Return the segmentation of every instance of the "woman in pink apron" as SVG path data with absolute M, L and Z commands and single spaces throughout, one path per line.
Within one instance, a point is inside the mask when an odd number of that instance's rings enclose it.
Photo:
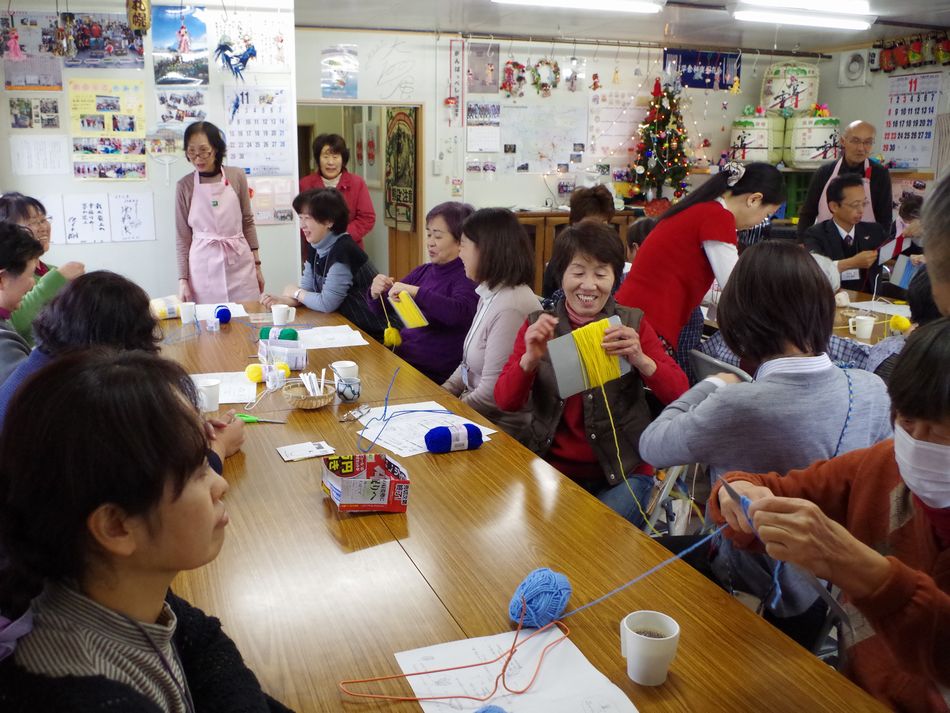
M 195 172 L 182 178 L 177 185 L 176 218 L 179 277 L 179 297 L 184 301 L 205 303 L 257 301 L 264 286 L 256 232 L 246 179 L 241 169 L 221 166 L 226 148 L 222 133 L 216 126 L 208 122 L 198 122 L 189 126 L 184 137 L 187 158 L 195 165 Z

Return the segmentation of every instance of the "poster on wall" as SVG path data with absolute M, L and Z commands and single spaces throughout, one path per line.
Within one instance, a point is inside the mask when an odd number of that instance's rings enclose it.
M 110 241 L 110 229 L 108 205 L 108 193 L 100 194 L 68 194 L 63 196 L 63 206 L 65 218 L 65 244 L 105 243 Z
M 325 99 L 356 98 L 358 91 L 359 63 L 357 53 L 357 46 L 353 44 L 345 44 L 323 49 L 321 61 L 321 96 Z
M 497 152 L 501 150 L 501 130 L 500 125 L 501 105 L 497 103 L 487 103 L 468 101 L 466 108 L 466 147 L 468 152 Z
M 69 137 L 65 134 L 49 136 L 45 135 L 28 134 L 9 136 L 11 169 L 13 174 L 17 176 L 70 174 L 69 160 Z
M 354 123 L 356 171 L 364 180 L 369 188 L 380 188 L 382 184 L 381 179 L 381 170 L 382 158 L 379 154 L 380 139 L 378 122 Z
M 256 224 L 282 224 L 293 223 L 294 215 L 292 203 L 297 191 L 298 185 L 294 177 L 287 176 L 280 177 L 248 177 L 248 184 L 251 191 L 251 205 Z
M 497 43 L 470 43 L 468 44 L 467 79 L 467 89 L 470 94 L 497 94 L 499 89 L 498 67 L 499 47 Z
M 184 131 L 190 124 L 207 119 L 208 108 L 207 87 L 181 87 L 172 89 L 159 89 L 155 91 L 157 121 L 156 130 L 166 129 L 174 132 L 179 136 L 183 136 Z
M 411 229 L 415 218 L 416 154 L 416 108 L 387 107 L 386 114 L 385 210 L 384 221 L 387 226 L 406 229 Z
M 289 132 L 295 131 L 295 109 L 290 103 L 289 89 L 283 88 L 267 88 L 243 86 L 225 88 L 225 108 L 227 116 L 227 142 L 229 163 L 242 167 L 251 176 L 284 176 L 293 174 L 295 170 L 295 157 L 293 153 Z
M 635 107 L 629 91 L 611 90 L 598 90 L 589 94 L 588 119 L 588 140 L 587 149 L 591 156 L 607 158 L 613 157 L 627 159 L 628 149 L 636 147 L 639 125 L 646 113 L 646 107 Z
M 211 37 L 220 38 L 218 42 L 230 45 L 239 55 L 253 47 L 254 52 L 253 61 L 248 63 L 247 68 L 253 71 L 274 72 L 289 72 L 287 60 L 286 39 L 293 31 L 292 14 L 288 13 L 243 10 L 239 13 L 209 13 L 208 23 Z
M 143 80 L 128 80 L 70 79 L 69 84 L 69 103 L 72 140 L 73 174 L 77 179 L 126 180 L 144 180 L 146 176 L 144 85 Z
M 12 98 L 9 100 L 11 125 L 11 129 L 60 129 L 59 102 L 57 98 Z
M 142 39 L 130 28 L 125 14 L 92 12 L 75 12 L 73 21 L 66 25 L 67 43 L 63 64 L 67 68 L 98 69 L 142 69 L 144 65 L 144 55 Z
M 888 92 L 888 106 L 881 149 L 886 159 L 893 161 L 896 168 L 923 168 L 931 166 L 942 77 L 941 71 L 889 77 Z
M 184 86 L 207 85 L 209 80 L 209 52 L 204 8 L 189 6 L 156 6 L 152 6 L 152 35 L 155 84 L 159 86 L 175 85 Z
M 14 62 L 4 60 L 4 85 L 6 90 L 59 91 L 63 90 L 62 69 L 62 63 L 59 59 L 51 57 L 31 57 L 22 61 Z
M 672 49 L 663 51 L 663 62 L 664 72 L 670 75 L 678 75 L 681 83 L 685 87 L 719 90 L 729 90 L 741 74 L 741 61 L 738 53 L 704 51 L 683 49 Z

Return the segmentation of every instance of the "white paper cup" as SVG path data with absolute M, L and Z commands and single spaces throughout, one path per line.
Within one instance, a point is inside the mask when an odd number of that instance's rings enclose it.
M 192 302 L 182 302 L 179 307 L 180 318 L 182 323 L 194 323 L 196 320 L 196 303 Z
M 875 323 L 875 317 L 864 315 L 849 318 L 849 332 L 858 338 L 866 340 L 871 338 Z
M 640 685 L 649 686 L 661 685 L 666 681 L 670 665 L 676 654 L 680 632 L 679 626 L 673 618 L 658 612 L 645 610 L 631 613 L 624 618 L 620 624 L 621 654 L 627 661 L 627 673 L 629 678 Z
M 285 305 L 277 304 L 272 306 L 272 315 L 274 326 L 282 326 L 294 321 L 296 314 L 296 308 Z
M 358 366 L 356 362 L 343 360 L 331 363 L 330 366 L 333 372 L 334 384 L 336 385 L 339 379 L 351 377 L 355 378 L 359 376 Z
M 201 379 L 196 382 L 197 392 L 198 390 L 200 408 L 203 413 L 211 413 L 216 412 L 219 408 L 219 403 L 220 387 L 221 381 L 216 379 Z

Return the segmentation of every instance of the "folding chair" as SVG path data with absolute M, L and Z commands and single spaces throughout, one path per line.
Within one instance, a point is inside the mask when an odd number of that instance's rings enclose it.
M 697 380 L 701 380 L 707 377 L 723 372 L 734 374 L 744 381 L 749 382 L 753 381 L 752 377 L 746 372 L 740 368 L 731 364 L 721 361 L 704 353 L 697 350 L 690 350 L 689 357 L 693 372 Z

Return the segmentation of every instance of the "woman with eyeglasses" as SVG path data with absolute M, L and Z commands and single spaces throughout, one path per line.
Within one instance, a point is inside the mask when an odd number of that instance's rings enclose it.
M 257 237 L 246 178 L 242 169 L 222 166 L 226 153 L 224 134 L 213 123 L 202 121 L 190 125 L 183 134 L 187 158 L 195 167 L 195 171 L 179 180 L 177 185 L 176 210 L 177 255 L 179 274 L 179 298 L 200 303 L 258 301 L 264 285 Z
M 36 283 L 22 299 L 19 308 L 14 311 L 10 317 L 10 323 L 29 345 L 33 346 L 32 324 L 34 319 L 39 312 L 66 284 L 84 273 L 85 269 L 83 263 L 73 261 L 66 263 L 59 268 L 45 263 L 39 258 L 33 274 Z M 50 248 L 51 229 L 45 206 L 38 199 L 16 192 L 9 192 L 0 196 L 0 220 L 14 223 L 28 229 L 43 247 L 44 255 Z

